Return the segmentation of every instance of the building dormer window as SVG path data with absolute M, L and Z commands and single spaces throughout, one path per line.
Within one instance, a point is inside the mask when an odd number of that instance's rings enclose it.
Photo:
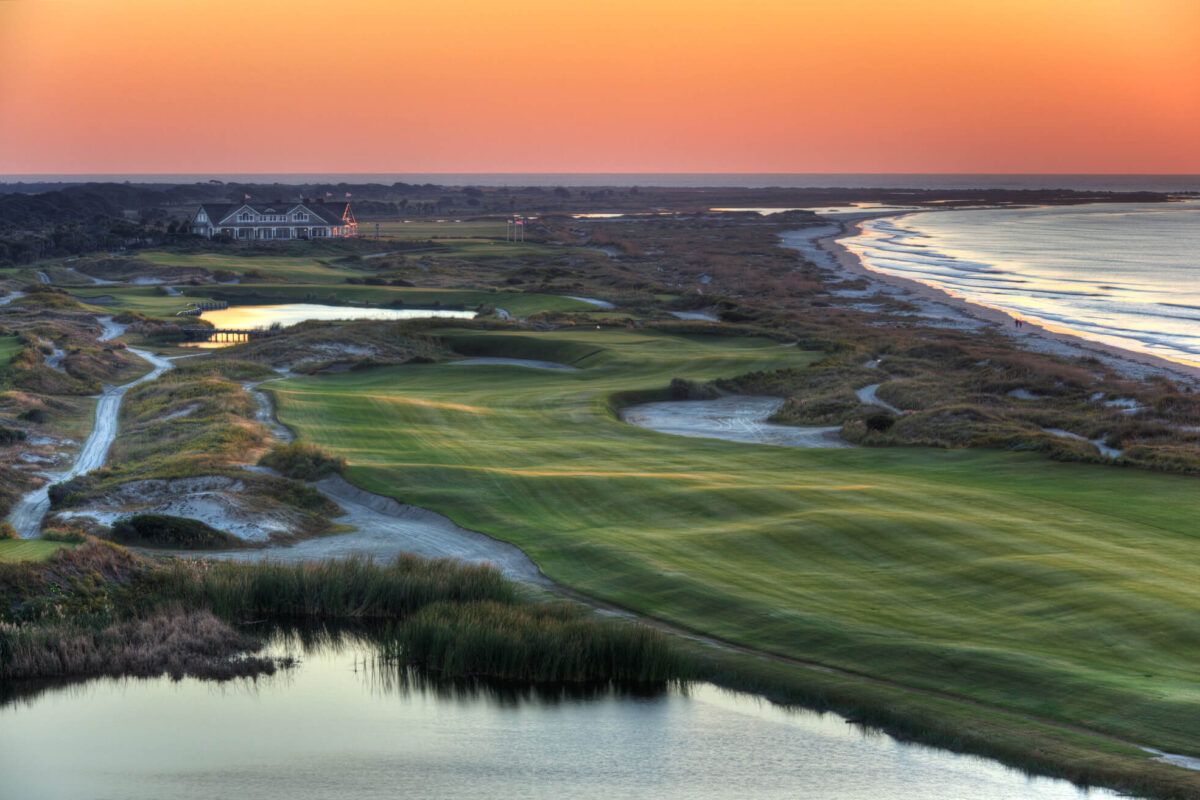
M 296 212 L 293 216 L 295 221 L 307 222 L 309 219 L 309 215 L 304 212 Z
M 252 218 L 250 213 L 245 211 L 240 213 L 238 218 L 239 222 L 250 222 Z

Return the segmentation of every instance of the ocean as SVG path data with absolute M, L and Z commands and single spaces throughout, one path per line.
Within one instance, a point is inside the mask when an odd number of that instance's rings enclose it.
M 1185 364 L 1200 366 L 1200 200 L 1168 204 L 1100 204 L 1012 209 L 922 212 L 865 221 L 860 235 L 841 240 L 872 270 L 919 281 L 969 301 L 1005 311 L 1055 330 Z
M 0 183 L 65 182 L 193 183 L 211 181 L 295 184 L 308 183 L 402 183 L 456 186 L 604 186 L 758 188 L 876 188 L 953 190 L 976 189 L 1073 189 L 1085 191 L 1121 191 L 1200 192 L 1200 175 L 1065 174 L 779 173 L 311 173 L 250 174 L 214 173 L 210 174 L 79 174 L 0 175 Z

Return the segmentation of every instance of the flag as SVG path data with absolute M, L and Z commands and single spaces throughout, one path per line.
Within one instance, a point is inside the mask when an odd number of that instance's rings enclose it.
M 346 198 L 350 198 L 351 197 L 351 193 L 350 192 L 346 192 L 345 195 Z

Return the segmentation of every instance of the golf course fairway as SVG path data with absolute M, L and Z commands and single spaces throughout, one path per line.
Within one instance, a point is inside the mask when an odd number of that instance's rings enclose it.
M 460 353 L 542 359 L 578 367 L 575 372 L 496 366 L 405 365 L 272 383 L 280 416 L 301 438 L 347 458 L 349 480 L 365 489 L 446 514 L 456 522 L 523 547 L 551 578 L 594 597 L 740 644 L 1098 730 L 1174 752 L 1188 752 L 1200 738 L 1200 690 L 1194 675 L 1200 656 L 1200 495 L 1194 479 L 1105 466 L 1053 462 L 1036 453 L 908 448 L 795 449 L 670 436 L 626 425 L 615 416 L 613 397 L 649 399 L 676 377 L 700 380 L 811 363 L 820 356 L 765 339 L 674 335 L 652 331 L 570 330 L 548 333 L 439 331 Z

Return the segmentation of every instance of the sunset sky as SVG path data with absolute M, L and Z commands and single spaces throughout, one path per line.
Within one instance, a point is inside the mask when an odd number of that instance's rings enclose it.
M 1099 172 L 1200 173 L 1200 0 L 736 0 L 647 0 L 484 2 L 480 0 L 291 0 L 0 0 L 0 173 L 471 172 Z

